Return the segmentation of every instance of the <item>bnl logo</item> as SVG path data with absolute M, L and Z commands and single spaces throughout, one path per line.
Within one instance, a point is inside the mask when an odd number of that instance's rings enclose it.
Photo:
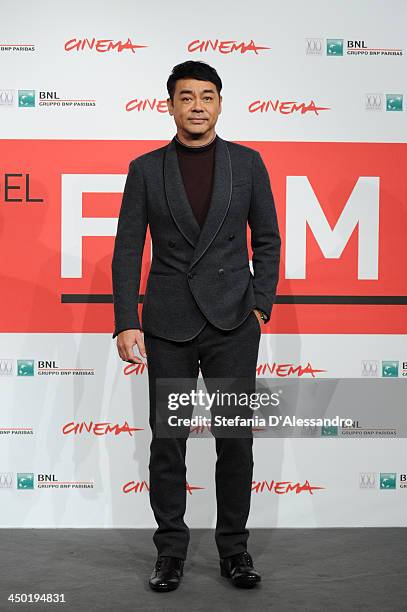
M 326 437 L 331 437 L 338 436 L 338 427 L 336 426 L 322 426 L 321 429 L 321 436 Z
M 21 107 L 35 107 L 35 90 L 18 90 L 18 106 Z
M 403 94 L 386 94 L 386 111 L 403 111 Z
M 392 490 L 396 489 L 396 473 L 380 473 L 380 489 L 385 489 Z
M 17 489 L 21 490 L 34 489 L 34 474 L 32 473 L 17 473 Z
M 399 362 L 397 361 L 382 361 L 382 376 L 385 377 L 398 377 L 399 375 Z
M 17 360 L 17 376 L 34 376 L 34 360 Z
M 327 39 L 326 42 L 326 52 L 327 56 L 343 56 L 343 39 Z

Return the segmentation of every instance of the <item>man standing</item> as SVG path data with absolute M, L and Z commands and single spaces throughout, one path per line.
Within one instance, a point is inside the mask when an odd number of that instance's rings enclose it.
M 148 363 L 151 439 L 150 452 L 150 502 L 158 527 L 153 537 L 159 555 L 148 584 L 156 591 L 167 591 L 178 587 L 187 553 L 190 535 L 183 519 L 186 507 L 186 437 L 159 437 L 156 428 L 156 383 L 159 378 L 197 378 L 201 369 L 204 380 L 216 377 L 244 379 L 254 391 L 261 326 L 270 319 L 278 281 L 281 243 L 276 212 L 268 174 L 260 154 L 255 150 L 223 139 L 214 131 L 221 108 L 221 79 L 214 68 L 201 61 L 188 61 L 175 66 L 167 82 L 169 114 L 174 117 L 177 133 L 168 145 L 139 156 L 130 163 L 122 201 L 112 262 L 113 299 L 118 353 L 125 362 L 138 362 L 132 350 L 135 344 Z M 221 575 L 230 578 L 236 586 L 252 587 L 261 579 L 246 548 L 249 532 L 246 526 L 250 506 L 253 465 L 252 435 L 216 438 L 216 473 L 217 520 L 215 538 L 219 554 Z M 141 326 L 138 313 L 140 274 L 147 224 L 150 228 L 153 247 L 153 255 L 144 298 Z M 247 247 L 247 222 L 251 230 L 253 274 L 250 270 Z

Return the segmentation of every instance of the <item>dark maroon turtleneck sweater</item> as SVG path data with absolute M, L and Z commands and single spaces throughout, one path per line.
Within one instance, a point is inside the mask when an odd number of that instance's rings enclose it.
M 217 139 L 217 134 L 209 144 L 198 146 L 189 146 L 181 143 L 175 135 L 175 144 L 181 173 L 186 193 L 193 212 L 201 228 L 205 220 L 210 204 L 213 185 L 213 178 L 215 154 L 215 150 Z

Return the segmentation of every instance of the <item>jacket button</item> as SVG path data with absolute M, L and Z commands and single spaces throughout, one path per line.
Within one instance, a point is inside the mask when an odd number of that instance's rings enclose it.
M 189 272 L 187 276 L 188 276 L 189 279 L 192 279 L 194 277 L 194 273 L 193 272 Z
M 222 268 L 221 267 L 218 271 L 218 273 L 221 274 L 219 275 L 224 274 L 224 269 Z
M 174 247 L 176 243 L 172 240 L 170 240 L 169 239 L 168 244 L 170 247 Z
M 228 237 L 229 241 L 230 240 L 234 239 L 235 236 L 234 233 L 230 233 Z

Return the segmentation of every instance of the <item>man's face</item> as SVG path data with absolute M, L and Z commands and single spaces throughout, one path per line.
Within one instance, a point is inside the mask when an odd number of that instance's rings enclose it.
M 221 110 L 222 96 L 219 96 L 216 87 L 212 82 L 193 79 L 178 79 L 176 83 L 173 103 L 169 97 L 167 103 L 169 113 L 174 116 L 175 123 L 180 133 L 186 133 L 191 137 L 201 137 L 213 129 L 216 123 Z

